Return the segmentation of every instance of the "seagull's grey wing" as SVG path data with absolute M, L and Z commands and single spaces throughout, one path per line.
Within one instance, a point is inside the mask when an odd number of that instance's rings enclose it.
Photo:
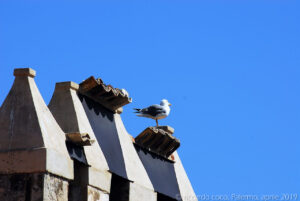
M 154 105 L 150 106 L 141 110 L 140 112 L 143 114 L 145 114 L 150 115 L 154 117 L 159 114 L 164 113 L 165 113 L 165 111 L 162 106 L 158 105 Z

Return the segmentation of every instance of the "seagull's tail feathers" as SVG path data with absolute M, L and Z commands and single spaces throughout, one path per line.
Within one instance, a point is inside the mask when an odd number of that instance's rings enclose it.
M 140 113 L 141 109 L 135 108 L 132 109 L 136 110 L 135 113 Z

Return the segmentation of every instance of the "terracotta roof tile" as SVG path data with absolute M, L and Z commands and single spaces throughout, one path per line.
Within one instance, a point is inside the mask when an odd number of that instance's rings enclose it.
M 140 134 L 135 138 L 135 143 L 140 146 L 148 150 L 166 158 L 168 158 L 172 153 L 178 149 L 180 145 L 180 141 L 176 138 L 170 133 L 162 129 L 154 127 L 148 127 Z
M 126 90 L 122 89 L 115 88 L 111 85 L 107 85 L 103 83 L 102 79 L 98 78 L 99 79 L 96 79 L 92 76 L 80 83 L 79 88 L 79 93 L 83 94 L 104 106 L 106 108 L 114 112 L 119 108 L 133 101 L 132 100 L 129 96 L 128 98 L 128 93 Z

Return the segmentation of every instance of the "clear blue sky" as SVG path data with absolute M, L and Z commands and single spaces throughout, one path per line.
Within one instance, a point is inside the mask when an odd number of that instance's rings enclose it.
M 8 1 L 0 0 L 0 104 L 4 100 L 13 82 L 13 67 L 31 67 L 37 71 L 36 82 L 47 104 L 51 98 L 56 82 L 73 80 L 78 83 L 91 75 L 101 78 L 116 87 L 127 88 L 134 102 L 124 108 L 123 119 L 129 132 L 134 136 L 150 125 L 156 125 L 153 120 L 135 117 L 132 111 L 132 107 L 142 107 L 157 103 L 163 98 L 167 98 L 172 104 L 171 115 L 160 123 L 175 127 L 175 136 L 181 140 L 182 145 L 178 151 L 195 190 L 196 194 L 269 194 L 300 193 L 300 16 L 300 2 L 295 0 L 207 1 L 184 1 L 172 0 L 150 1 L 55 1 Z

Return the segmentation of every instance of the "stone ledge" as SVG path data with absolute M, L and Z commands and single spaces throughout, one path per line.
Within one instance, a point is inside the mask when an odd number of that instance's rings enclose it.
M 98 189 L 94 188 L 91 186 L 87 186 L 87 197 L 88 195 L 87 200 L 90 201 L 109 201 L 109 194 Z
M 70 158 L 66 158 L 65 156 L 53 150 L 48 149 L 44 148 L 37 148 L 39 149 L 27 150 L 20 150 L 5 152 L 0 152 L 0 174 L 27 173 L 48 172 L 61 177 L 68 179 L 73 179 L 74 175 L 73 174 L 73 162 Z
M 110 192 L 111 184 L 111 178 L 112 176 L 110 172 L 96 169 L 92 167 L 89 167 L 88 174 L 88 180 L 87 182 L 89 185 L 94 187 L 100 189 L 105 192 L 108 193 Z
M 68 133 L 66 134 L 67 140 L 77 145 L 82 146 L 91 146 L 95 141 L 94 139 L 90 139 L 90 137 L 88 133 L 81 133 L 75 132 L 77 133 Z

